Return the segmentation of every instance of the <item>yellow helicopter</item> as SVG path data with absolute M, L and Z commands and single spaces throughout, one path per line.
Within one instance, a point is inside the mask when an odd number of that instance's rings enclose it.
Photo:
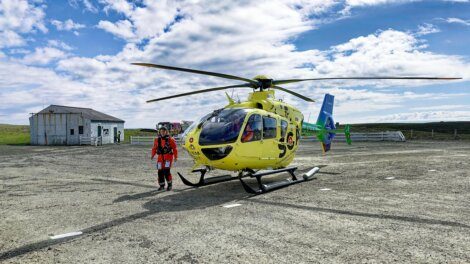
M 342 130 L 336 129 L 332 114 L 333 110 L 334 96 L 329 94 L 325 95 L 320 113 L 315 124 L 306 122 L 302 113 L 293 106 L 275 98 L 275 90 L 280 90 L 286 92 L 309 102 L 315 101 L 305 96 L 279 86 L 285 84 L 306 81 L 337 80 L 377 80 L 381 79 L 436 80 L 450 80 L 459 78 L 419 77 L 347 77 L 274 80 L 263 75 L 259 75 L 251 79 L 226 74 L 148 63 L 131 63 L 134 65 L 206 75 L 241 81 L 242 84 L 211 88 L 154 99 L 146 102 L 153 102 L 201 93 L 236 88 L 250 88 L 254 90 L 249 95 L 245 102 L 236 102 L 226 93 L 229 104 L 206 115 L 186 129 L 182 138 L 183 145 L 195 162 L 192 172 L 200 173 L 199 182 L 193 183 L 188 180 L 179 172 L 177 172 L 184 184 L 196 187 L 232 180 L 238 179 L 247 192 L 255 194 L 263 193 L 312 179 L 319 168 L 315 167 L 300 177 L 295 176 L 296 167 L 288 167 L 294 158 L 299 145 L 299 141 L 302 131 L 307 131 L 316 135 L 321 143 L 324 152 L 330 151 L 331 143 L 336 133 L 345 133 L 347 144 L 351 144 L 349 124 Z M 264 185 L 260 179 L 264 176 L 276 174 L 283 172 L 288 172 L 292 178 Z M 238 172 L 238 177 L 227 175 L 205 178 L 206 171 L 216 169 Z M 254 188 L 242 181 L 244 177 L 256 178 L 259 188 Z M 198 167 L 203 169 L 194 169 Z

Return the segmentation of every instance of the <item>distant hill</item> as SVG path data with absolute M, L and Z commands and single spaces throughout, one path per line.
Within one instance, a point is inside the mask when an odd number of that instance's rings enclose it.
M 30 132 L 29 125 L 16 125 L 0 124 L 0 145 L 10 144 L 13 145 L 25 145 L 30 144 Z

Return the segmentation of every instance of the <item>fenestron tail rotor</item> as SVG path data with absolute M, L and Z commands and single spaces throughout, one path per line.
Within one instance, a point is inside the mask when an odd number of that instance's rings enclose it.
M 217 77 L 234 80 L 244 81 L 244 84 L 217 87 L 200 90 L 158 98 L 150 100 L 146 102 L 153 102 L 202 93 L 234 88 L 249 88 L 262 90 L 267 89 L 275 89 L 283 91 L 309 102 L 314 102 L 314 100 L 305 96 L 282 87 L 278 86 L 279 85 L 299 82 L 310 81 L 341 80 L 456 80 L 462 78 L 448 77 L 418 77 L 410 76 L 400 77 L 394 76 L 372 77 L 334 77 L 316 78 L 296 79 L 274 80 L 262 75 L 257 76 L 252 79 L 245 78 L 233 75 L 185 68 L 148 63 L 131 63 L 135 65 L 184 72 L 199 74 Z

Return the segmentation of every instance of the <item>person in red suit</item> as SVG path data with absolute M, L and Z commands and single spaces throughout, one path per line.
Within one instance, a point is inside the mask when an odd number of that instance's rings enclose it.
M 172 177 L 170 169 L 174 162 L 176 162 L 178 157 L 177 144 L 173 137 L 170 136 L 166 127 L 162 126 L 159 130 L 159 136 L 153 140 L 154 142 L 151 155 L 151 159 L 153 160 L 156 154 L 157 156 L 156 162 L 158 173 L 158 178 L 159 190 L 164 190 L 166 179 L 167 185 L 167 189 L 169 192 L 172 188 Z

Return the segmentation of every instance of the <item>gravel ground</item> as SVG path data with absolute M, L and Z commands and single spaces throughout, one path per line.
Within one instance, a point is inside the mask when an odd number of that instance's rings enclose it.
M 0 146 L 0 262 L 11 263 L 232 263 L 390 263 L 470 263 L 470 142 L 415 142 L 401 143 L 355 143 L 351 146 L 336 143 L 333 150 L 326 155 L 322 155 L 318 143 L 304 142 L 293 164 L 302 172 L 315 165 L 324 165 L 316 179 L 258 196 L 247 195 L 238 181 L 226 182 L 195 189 L 184 186 L 176 176 L 174 191 L 157 192 L 155 186 L 156 172 L 149 158 L 150 146 L 54 147 Z M 183 154 L 172 174 L 178 171 L 186 173 L 192 163 L 187 155 Z M 52 236 L 80 230 L 81 235 L 52 240 Z M 270 181 L 286 178 L 286 174 L 265 178 Z M 236 203 L 242 205 L 228 208 L 222 206 Z

